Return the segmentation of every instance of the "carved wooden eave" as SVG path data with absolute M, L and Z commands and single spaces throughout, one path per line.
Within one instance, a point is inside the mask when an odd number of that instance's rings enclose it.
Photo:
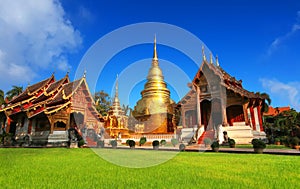
M 48 78 L 42 81 L 31 86 L 28 86 L 21 94 L 14 98 L 9 102 L 8 103 L 11 107 L 15 107 L 17 103 L 21 103 L 22 104 L 31 102 L 32 100 L 38 97 L 37 94 L 42 93 L 45 87 L 47 88 L 51 83 L 55 81 L 54 75 L 52 73 L 51 77 Z
M 204 66 L 207 66 L 208 69 L 212 71 L 213 74 L 220 78 L 220 83 L 217 84 L 223 86 L 228 90 L 231 90 L 236 93 L 243 97 L 252 98 L 258 98 L 262 99 L 263 98 L 259 95 L 248 91 L 242 87 L 242 81 L 240 80 L 236 80 L 236 78 L 231 76 L 226 72 L 219 66 L 215 66 L 214 64 L 210 64 L 205 60 L 204 59 L 200 67 L 193 80 L 193 83 L 199 85 L 201 80 L 200 78 L 203 74 L 205 78 L 205 76 L 203 72 Z M 198 84 L 196 81 L 196 80 L 199 82 Z
M 84 76 L 81 80 L 80 84 L 77 87 L 74 91 L 73 90 L 72 96 L 77 89 L 78 91 L 78 88 L 82 85 L 84 85 L 85 89 L 84 93 L 85 91 L 87 94 L 86 99 L 91 102 L 91 104 L 89 108 L 91 108 L 90 110 L 95 117 L 98 118 L 102 118 L 102 116 L 96 109 L 94 105 L 95 105 L 95 102 L 91 94 L 85 77 Z
M 71 104 L 71 102 L 69 101 L 64 104 L 60 105 L 59 105 L 52 107 L 46 108 L 45 113 L 47 115 L 58 112 L 60 110 L 66 107 L 69 107 L 67 106 Z

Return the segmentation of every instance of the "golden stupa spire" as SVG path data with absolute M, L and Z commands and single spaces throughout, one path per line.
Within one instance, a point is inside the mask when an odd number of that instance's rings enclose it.
M 115 93 L 115 102 L 116 100 L 119 101 L 118 98 L 118 73 L 116 79 Z
M 218 55 L 216 55 L 216 65 L 219 66 Z
M 120 102 L 118 96 L 118 74 L 116 78 L 115 91 L 115 95 L 113 99 L 112 106 L 111 105 L 109 112 L 108 110 L 109 115 L 119 115 L 123 114 L 122 110 L 120 106 Z
M 154 37 L 154 46 L 153 55 L 153 59 L 152 64 L 154 65 L 158 65 L 158 59 L 156 45 L 156 34 Z
M 210 63 L 213 64 L 213 62 L 212 53 L 210 51 Z
M 203 61 L 206 61 L 206 58 L 204 50 L 205 50 L 204 47 L 204 45 L 202 45 L 202 51 Z

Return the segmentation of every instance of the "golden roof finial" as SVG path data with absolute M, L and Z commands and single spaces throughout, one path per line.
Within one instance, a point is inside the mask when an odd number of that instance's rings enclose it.
M 212 53 L 210 51 L 210 63 L 213 64 L 213 62 Z
M 115 93 L 115 98 L 119 97 L 118 96 L 118 73 L 116 79 Z
M 206 61 L 206 58 L 204 50 L 205 50 L 204 47 L 204 45 L 202 45 L 202 51 L 203 61 Z
M 218 59 L 218 55 L 216 55 L 216 65 L 219 66 L 220 66 L 219 63 Z
M 86 78 L 86 74 L 87 72 L 85 68 L 83 75 L 83 78 Z
M 157 62 L 158 59 L 156 47 L 156 35 L 155 33 L 154 40 L 154 49 L 153 56 L 153 60 L 156 60 Z

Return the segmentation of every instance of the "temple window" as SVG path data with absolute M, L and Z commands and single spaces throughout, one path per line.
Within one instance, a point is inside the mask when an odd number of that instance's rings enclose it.
M 59 121 L 54 124 L 55 128 L 65 128 L 66 126 L 66 124 L 64 122 L 60 121 Z

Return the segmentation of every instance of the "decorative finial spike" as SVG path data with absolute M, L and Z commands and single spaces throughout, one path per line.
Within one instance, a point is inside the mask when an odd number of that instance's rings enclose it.
M 115 98 L 118 97 L 118 73 L 116 79 L 115 93 Z
M 213 62 L 212 53 L 210 51 L 210 63 L 213 64 Z
M 87 74 L 86 68 L 84 71 L 83 78 L 86 78 L 86 72 Z
M 203 61 L 207 61 L 206 60 L 205 52 L 203 51 L 205 51 L 204 46 L 203 44 L 202 46 L 202 51 Z
M 153 56 L 153 60 L 158 60 L 157 52 L 156 47 L 156 35 L 155 33 L 154 40 L 154 49 Z
M 216 64 L 219 68 L 219 65 L 220 67 L 218 59 L 218 55 L 216 55 Z

